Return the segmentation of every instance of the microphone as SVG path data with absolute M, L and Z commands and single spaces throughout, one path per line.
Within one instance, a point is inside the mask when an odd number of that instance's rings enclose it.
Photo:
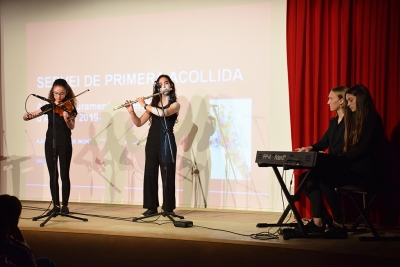
M 161 85 L 156 81 L 154 81 L 154 85 L 156 90 L 159 90 L 161 87 Z
M 44 97 L 34 94 L 31 94 L 34 96 L 40 99 L 48 102 L 51 103 L 51 100 L 48 99 Z

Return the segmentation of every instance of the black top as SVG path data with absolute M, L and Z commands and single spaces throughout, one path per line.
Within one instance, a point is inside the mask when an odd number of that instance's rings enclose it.
M 174 126 L 178 116 L 178 114 L 176 113 L 170 116 L 165 117 L 167 127 L 165 128 L 164 118 L 151 113 L 152 122 L 150 127 L 148 136 L 146 146 L 151 146 L 156 148 L 160 153 L 160 157 L 159 159 L 161 163 L 172 163 L 171 153 L 168 138 L 166 132 L 166 128 L 168 129 L 169 136 L 172 148 L 173 155 L 175 161 L 176 157 L 176 151 L 177 153 L 175 138 L 173 131 Z M 164 115 L 160 109 L 160 116 Z M 164 107 L 165 110 L 169 105 Z
M 55 114 L 56 142 L 57 146 L 58 145 L 68 144 L 71 145 L 71 131 L 68 127 L 64 119 L 64 117 L 57 114 Z M 53 139 L 53 113 L 52 106 L 51 104 L 47 104 L 43 106 L 42 105 L 41 110 L 44 111 L 50 109 L 49 111 L 45 113 L 48 117 L 48 128 L 46 134 L 46 143 L 51 143 Z M 75 106 L 74 108 L 74 111 L 72 111 L 77 113 Z
M 328 148 L 329 148 L 329 152 L 330 154 L 339 155 L 343 154 L 344 142 L 344 131 L 345 127 L 344 123 L 344 119 L 343 118 L 339 124 L 338 123 L 338 116 L 334 117 L 330 121 L 329 127 L 321 139 L 316 143 L 312 145 L 313 149 L 311 150 L 316 151 L 322 151 Z
M 363 178 L 368 182 L 379 182 L 382 177 L 383 165 L 382 158 L 382 148 L 385 136 L 385 135 L 382 123 L 382 119 L 379 114 L 371 110 L 363 124 L 360 138 L 358 143 L 351 147 L 343 154 L 351 161 L 351 169 L 358 175 Z

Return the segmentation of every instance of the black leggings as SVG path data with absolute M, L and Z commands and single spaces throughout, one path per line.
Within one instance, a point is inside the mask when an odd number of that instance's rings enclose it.
M 60 168 L 60 173 L 62 184 L 62 203 L 64 206 L 68 206 L 71 185 L 70 182 L 69 172 L 72 155 L 72 144 L 66 145 L 57 145 L 55 154 L 56 162 L 59 158 Z M 54 161 L 53 150 L 52 144 L 45 143 L 45 151 L 46 161 L 49 173 L 50 179 L 50 186 L 52 198 L 54 205 L 60 206 L 59 193 L 58 170 L 57 165 Z M 56 177 L 53 176 L 56 175 Z

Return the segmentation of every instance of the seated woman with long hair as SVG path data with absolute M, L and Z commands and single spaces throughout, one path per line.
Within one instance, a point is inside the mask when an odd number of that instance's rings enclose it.
M 335 176 L 321 182 L 321 189 L 327 200 L 332 212 L 334 220 L 334 225 L 325 233 L 327 238 L 347 238 L 347 231 L 343 223 L 339 195 L 335 192 L 335 188 L 346 185 L 362 185 L 366 187 L 375 187 L 380 185 L 382 174 L 382 148 L 385 137 L 381 116 L 377 113 L 369 90 L 364 85 L 358 84 L 351 87 L 345 94 L 346 106 L 344 117 L 345 124 L 343 157 L 344 156 L 348 159 L 350 166 L 348 169 L 341 171 Z

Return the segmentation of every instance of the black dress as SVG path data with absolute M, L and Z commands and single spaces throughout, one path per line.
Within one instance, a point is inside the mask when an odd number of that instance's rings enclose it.
M 176 161 L 176 156 L 177 148 L 173 128 L 177 119 L 178 114 L 174 114 L 165 118 L 151 114 L 152 122 L 150 127 L 145 149 L 146 159 L 145 163 L 144 184 L 144 197 L 143 208 L 155 210 L 159 206 L 158 193 L 158 178 L 159 170 L 160 168 L 163 185 L 163 202 L 162 209 L 165 211 L 172 211 L 176 208 L 175 197 L 175 183 Z M 160 115 L 162 115 L 162 111 L 160 111 Z

